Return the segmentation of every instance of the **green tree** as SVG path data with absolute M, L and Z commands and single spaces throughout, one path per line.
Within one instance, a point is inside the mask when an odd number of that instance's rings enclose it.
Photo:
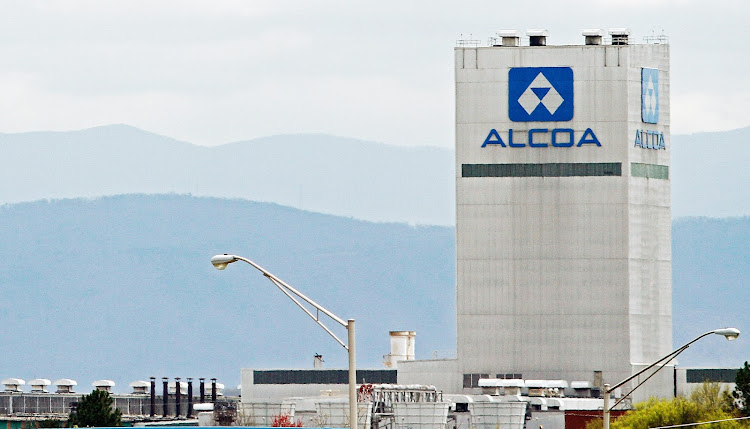
M 743 416 L 750 416 L 750 367 L 746 361 L 743 367 L 738 370 L 735 380 L 736 386 L 733 395 L 737 407 Z
M 46 419 L 38 422 L 38 428 L 60 428 L 61 426 L 61 421 L 56 419 Z
M 121 412 L 113 407 L 113 399 L 108 392 L 100 390 L 95 390 L 90 394 L 82 396 L 75 410 L 70 413 L 68 420 L 67 426 L 70 427 L 76 426 L 81 427 L 112 427 L 121 425 Z
M 721 409 L 720 400 L 720 391 L 716 389 L 716 399 L 704 396 L 708 392 L 714 389 L 709 387 L 695 395 L 696 401 L 681 397 L 669 400 L 653 398 L 646 402 L 637 404 L 635 409 L 611 421 L 611 429 L 645 429 L 665 426 L 730 419 L 731 415 Z M 739 429 L 743 425 L 737 421 L 727 421 L 698 427 L 708 429 Z M 602 425 L 601 418 L 588 423 L 585 429 L 601 429 Z
M 730 415 L 734 410 L 733 402 L 731 393 L 725 390 L 722 390 L 721 384 L 717 382 L 711 382 L 707 381 L 703 383 L 690 394 L 690 400 L 703 408 L 708 410 L 717 409 L 721 410 Z

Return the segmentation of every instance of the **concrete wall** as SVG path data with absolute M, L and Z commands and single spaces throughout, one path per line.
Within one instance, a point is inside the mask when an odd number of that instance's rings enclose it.
M 462 379 L 458 367 L 458 361 L 455 359 L 443 359 L 439 360 L 423 360 L 399 361 L 398 366 L 398 384 L 409 385 L 419 384 L 422 385 L 434 385 L 438 391 L 448 393 L 460 391 Z
M 670 398 L 674 396 L 675 386 L 674 382 L 675 378 L 675 372 L 673 364 L 664 367 L 646 382 L 643 382 L 653 371 L 647 371 L 632 382 L 633 386 L 643 383 L 630 397 L 630 403 L 635 404 L 645 401 L 652 397 L 663 397 Z M 632 366 L 634 372 L 639 371 L 648 366 L 647 364 L 637 364 Z M 626 386 L 621 393 L 625 393 L 630 390 Z
M 455 52 L 456 98 L 457 246 L 457 307 L 458 369 L 460 373 L 521 373 L 524 379 L 556 379 L 594 381 L 594 371 L 603 371 L 603 381 L 614 384 L 633 373 L 633 364 L 654 361 L 672 350 L 671 323 L 670 180 L 630 176 L 632 162 L 669 166 L 669 54 L 667 45 L 630 45 L 626 46 L 573 46 L 457 48 Z M 509 70 L 516 67 L 571 67 L 574 78 L 574 115 L 569 122 L 512 122 L 509 117 Z M 549 163 L 621 163 L 621 175 L 589 177 L 462 177 L 462 164 L 544 164 Z M 658 125 L 641 122 L 641 67 L 658 69 L 660 118 Z M 590 128 L 600 143 L 568 147 L 551 147 L 549 132 L 535 135 L 548 147 L 528 147 L 529 129 L 573 129 L 576 142 Z M 639 130 L 665 133 L 666 149 L 647 149 L 634 146 L 634 135 Z M 492 129 L 496 130 L 507 145 L 482 145 Z M 671 395 L 673 383 L 667 381 L 651 388 L 661 395 Z M 516 142 L 526 143 L 524 147 L 508 147 L 511 128 Z
M 551 411 L 549 412 L 540 412 L 532 413 L 532 418 L 526 422 L 525 429 L 566 429 L 565 424 L 565 413 L 560 411 Z

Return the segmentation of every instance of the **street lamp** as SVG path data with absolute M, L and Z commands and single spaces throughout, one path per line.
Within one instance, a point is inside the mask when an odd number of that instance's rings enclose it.
M 612 410 L 639 387 L 647 381 L 667 364 L 694 343 L 702 338 L 712 334 L 723 335 L 727 340 L 732 341 L 736 339 L 740 335 L 740 331 L 735 328 L 723 328 L 707 332 L 699 336 L 655 362 L 633 375 L 629 377 L 612 387 L 608 384 L 604 384 L 603 424 L 603 429 L 609 429 L 610 423 L 610 411 Z M 609 403 L 610 395 L 614 390 L 618 388 L 656 366 L 658 366 L 658 368 L 626 394 L 618 400 L 610 408 Z
M 249 264 L 259 271 L 276 286 L 342 346 L 348 351 L 349 365 L 348 371 L 349 417 L 350 429 L 357 429 L 356 371 L 355 354 L 355 319 L 345 321 L 318 304 L 251 260 L 235 255 L 222 254 L 211 257 L 211 262 L 218 270 L 223 270 L 231 263 L 238 261 L 243 261 Z M 348 340 L 346 344 L 333 333 L 319 318 L 319 313 L 322 313 L 347 329 L 348 335 Z M 314 307 L 317 311 L 315 315 L 299 301 L 295 296 Z

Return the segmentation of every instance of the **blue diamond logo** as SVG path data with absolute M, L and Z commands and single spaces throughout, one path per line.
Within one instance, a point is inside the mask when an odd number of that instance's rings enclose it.
M 511 68 L 509 72 L 509 117 L 512 121 L 519 122 L 537 121 L 541 122 L 558 121 L 568 121 L 573 118 L 574 110 L 573 97 L 574 93 L 572 68 L 567 67 L 525 67 L 521 68 Z
M 642 95 L 641 99 L 642 103 L 642 121 L 646 123 L 657 124 L 659 119 L 659 70 L 651 68 L 642 68 L 641 84 L 642 90 Z

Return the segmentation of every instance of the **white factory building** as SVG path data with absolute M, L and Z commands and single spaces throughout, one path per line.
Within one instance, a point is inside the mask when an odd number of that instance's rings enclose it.
M 664 43 L 632 43 L 628 29 L 584 30 L 580 45 L 548 46 L 546 30 L 502 31 L 485 47 L 465 43 L 455 48 L 456 140 L 457 359 L 407 362 L 399 366 L 398 383 L 431 383 L 446 392 L 474 392 L 483 378 L 559 380 L 597 387 L 605 383 L 615 384 L 672 351 L 672 317 L 669 96 L 669 45 Z M 635 393 L 636 401 L 652 395 L 671 396 L 675 389 L 673 368 L 666 368 Z
M 578 429 L 602 414 L 604 384 L 615 385 L 672 352 L 671 204 L 670 200 L 669 47 L 664 36 L 637 42 L 623 29 L 583 30 L 579 45 L 550 45 L 545 30 L 500 31 L 486 44 L 461 40 L 455 50 L 456 159 L 457 355 L 450 359 L 414 360 L 415 331 L 391 331 L 391 353 L 384 358 L 386 370 L 357 370 L 357 383 L 376 392 L 359 403 L 370 401 L 373 427 L 392 422 L 397 429 L 456 427 Z M 347 379 L 344 369 L 305 370 L 242 369 L 242 405 L 252 411 L 272 400 L 279 407 L 295 405 L 305 423 L 314 421 L 344 399 Z M 647 372 L 612 393 L 620 399 L 653 374 L 631 397 L 633 403 L 656 397 L 687 395 L 706 380 L 719 382 L 731 391 L 736 369 L 675 368 L 675 360 L 657 373 Z M 406 421 L 417 414 L 422 421 Z

